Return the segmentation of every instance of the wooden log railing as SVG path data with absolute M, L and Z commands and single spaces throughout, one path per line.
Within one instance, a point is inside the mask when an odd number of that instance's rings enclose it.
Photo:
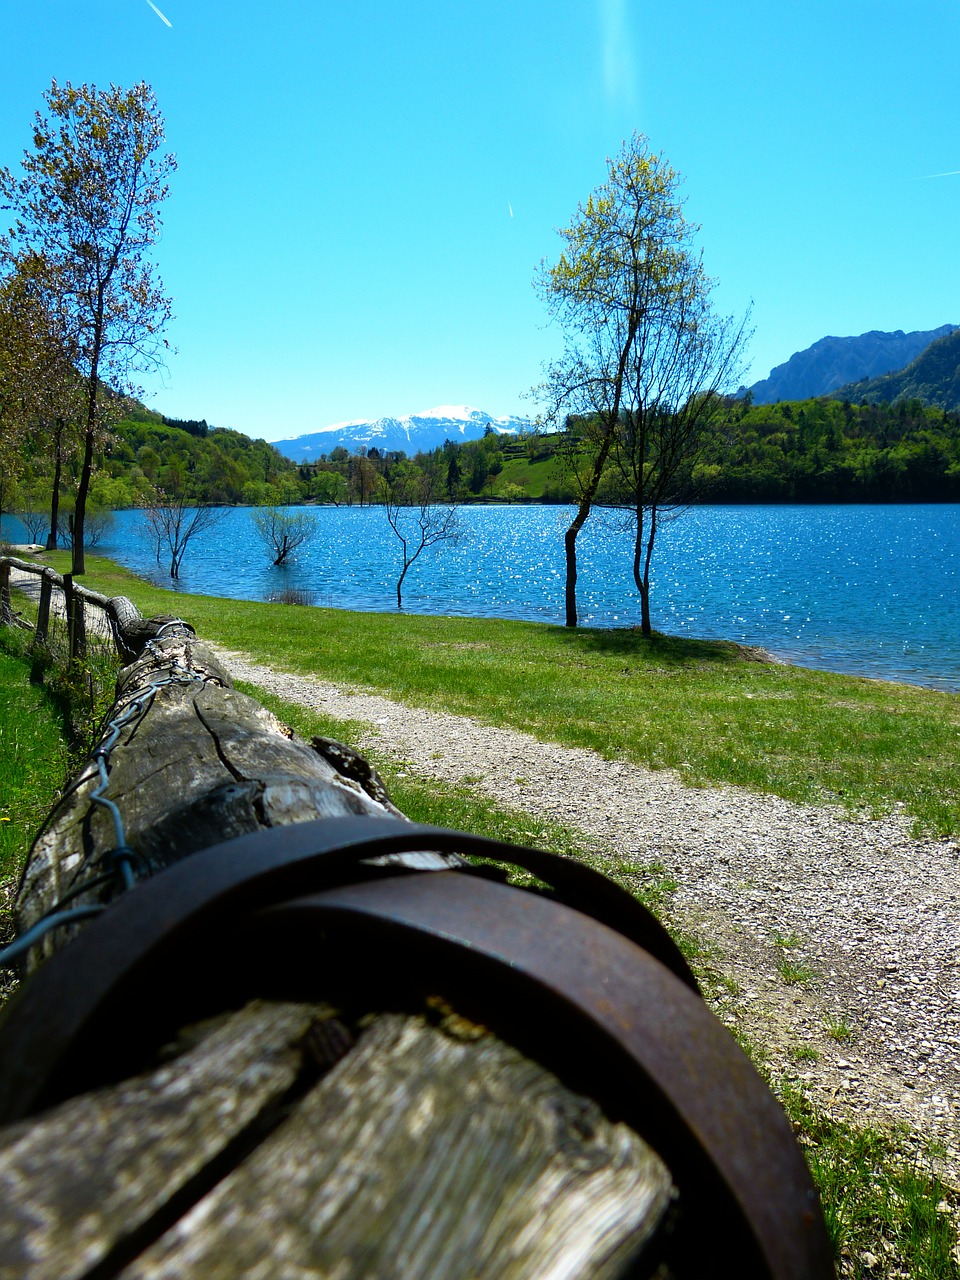
M 784 1118 L 742 1054 L 690 988 L 684 964 L 658 926 L 609 882 L 575 863 L 414 826 L 394 807 L 373 768 L 349 748 L 322 738 L 304 743 L 254 700 L 237 692 L 220 661 L 180 618 L 142 619 L 131 604 L 107 601 L 128 657 L 103 738 L 34 843 L 15 900 L 26 976 L 0 1028 L 0 1279 L 285 1276 L 455 1278 L 751 1276 L 814 1280 L 833 1274 L 815 1195 Z M 461 854 L 518 859 L 561 897 L 512 888 L 491 868 L 478 872 Z

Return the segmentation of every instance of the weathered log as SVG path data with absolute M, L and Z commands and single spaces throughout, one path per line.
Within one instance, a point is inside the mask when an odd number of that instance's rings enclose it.
M 351 1013 L 349 1027 L 323 1006 L 253 1003 L 217 1026 L 202 1042 L 185 1032 L 178 1057 L 159 1057 L 136 1078 L 69 1100 L 49 1112 L 0 1132 L 0 1182 L 8 1193 L 0 1219 L 0 1277 L 162 1276 L 353 1277 L 613 1277 L 666 1221 L 672 1193 L 669 1169 L 634 1130 L 605 1120 L 596 1106 L 496 1037 L 451 1014 L 435 1027 L 415 1013 Z M 18 894 L 18 925 L 23 933 L 72 892 L 71 907 L 108 903 L 125 889 L 122 876 L 110 873 L 110 853 L 129 847 L 131 878 L 144 879 L 197 851 L 232 837 L 325 816 L 401 817 L 370 766 L 347 747 L 321 739 L 310 747 L 251 699 L 237 692 L 214 654 L 178 619 L 141 620 L 116 608 L 125 649 L 140 656 L 122 672 L 103 741 L 34 845 Z M 457 859 L 429 854 L 393 856 L 417 868 L 457 866 Z M 29 968 L 70 936 L 62 929 L 31 950 Z
M 253 699 L 232 689 L 232 680 L 209 648 L 184 623 L 174 619 L 136 620 L 124 630 L 124 644 L 142 655 L 121 673 L 107 727 L 117 726 L 117 738 L 104 759 L 110 782 L 105 794 L 122 816 L 124 842 L 136 853 L 135 876 L 145 877 L 195 851 L 230 838 L 274 826 L 351 813 L 382 817 L 400 816 L 371 772 L 354 777 L 334 767 L 326 754 L 305 744 Z M 95 758 L 84 768 L 34 845 L 17 896 L 18 931 L 25 933 L 120 842 L 113 811 L 92 799 L 103 779 Z M 116 880 L 75 898 L 74 906 L 107 902 L 123 888 Z M 48 939 L 48 950 L 60 939 Z

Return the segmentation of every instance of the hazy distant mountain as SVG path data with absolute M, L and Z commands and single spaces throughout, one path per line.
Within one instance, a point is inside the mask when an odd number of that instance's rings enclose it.
M 773 403 L 780 400 L 793 400 L 825 395 L 844 385 L 902 370 L 933 342 L 953 332 L 958 326 L 947 324 L 931 331 L 895 332 L 870 331 L 855 337 L 825 337 L 805 350 L 792 355 L 788 361 L 772 370 L 769 376 L 750 387 L 755 403 Z
M 275 449 L 297 462 L 310 461 L 341 446 L 351 452 L 376 447 L 380 452 L 401 451 L 411 455 L 419 451 L 430 451 L 443 445 L 447 439 L 462 442 L 483 437 L 488 426 L 500 434 L 513 434 L 533 428 L 530 421 L 514 416 L 496 418 L 484 411 L 465 406 L 445 405 L 400 418 L 385 417 L 375 420 L 358 420 L 337 424 L 316 432 L 273 442 Z
M 918 398 L 926 405 L 954 411 L 960 410 L 960 328 L 928 345 L 921 354 L 906 367 L 898 372 L 846 385 L 835 393 L 856 401 L 865 400 L 869 403 L 893 403 L 898 400 Z

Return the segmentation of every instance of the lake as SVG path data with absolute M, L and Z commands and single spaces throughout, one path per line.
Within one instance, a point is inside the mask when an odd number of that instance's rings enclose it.
M 803 665 L 950 690 L 960 690 L 960 507 L 953 505 L 863 506 L 694 507 L 662 528 L 655 555 L 651 604 L 654 628 L 674 634 L 727 639 L 766 648 L 779 658 Z M 288 568 L 273 568 L 253 528 L 248 508 L 233 509 L 188 547 L 179 585 L 184 591 L 264 600 L 288 587 L 307 593 L 312 604 L 359 610 L 395 610 L 395 581 L 399 571 L 399 546 L 380 508 L 303 508 L 317 524 L 317 538 Z M 409 612 L 505 617 L 559 623 L 563 620 L 562 532 L 571 517 L 571 508 L 551 506 L 472 506 L 461 509 L 459 543 L 426 551 L 407 574 L 403 604 Z M 639 604 L 630 571 L 630 541 L 612 513 L 594 512 L 581 535 L 578 595 L 583 626 L 631 626 L 639 624 Z M 166 585 L 138 512 L 125 511 L 97 550 Z M 24 538 L 15 521 L 4 519 L 3 534 L 18 541 Z

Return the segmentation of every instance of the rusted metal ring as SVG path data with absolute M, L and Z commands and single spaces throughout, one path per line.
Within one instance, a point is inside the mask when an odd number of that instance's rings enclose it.
M 102 1023 L 111 1009 L 121 1018 L 124 1002 L 136 1007 L 140 978 L 199 931 L 294 895 L 312 892 L 345 876 L 398 875 L 398 868 L 369 868 L 368 860 L 388 854 L 428 849 L 514 862 L 552 884 L 584 912 L 606 922 L 662 960 L 696 991 L 696 984 L 681 954 L 657 920 L 627 893 L 592 869 L 550 853 L 504 844 L 459 832 L 393 820 L 352 815 L 263 830 L 195 853 L 124 893 L 97 919 L 40 966 L 9 1003 L 0 1022 L 0 1123 L 9 1123 L 111 1078 L 119 1061 L 116 1042 L 100 1048 L 88 1029 Z
M 630 1064 L 619 1108 L 666 1158 L 683 1202 L 702 1196 L 706 1188 L 726 1188 L 763 1262 L 758 1267 L 746 1255 L 730 1260 L 739 1276 L 767 1275 L 777 1280 L 823 1280 L 834 1275 L 832 1253 L 812 1181 L 785 1115 L 738 1045 L 702 1002 L 662 964 L 621 934 L 565 905 L 490 882 L 472 883 L 454 871 L 342 886 L 265 909 L 254 918 L 287 939 L 298 929 L 314 939 L 339 916 L 338 937 L 350 936 L 352 953 L 373 945 L 392 967 L 419 963 L 428 975 L 442 973 L 455 991 L 463 971 L 472 973 L 491 1010 L 504 1001 L 521 1005 L 527 1020 L 534 1009 L 558 1011 L 578 1037 L 593 1037 L 596 1044 L 580 1046 L 590 1057 L 595 1085 L 602 1087 L 604 1051 L 612 1049 Z M 634 1093 L 645 1100 L 641 1115 L 630 1115 Z M 411 941 L 427 948 L 418 962 Z

